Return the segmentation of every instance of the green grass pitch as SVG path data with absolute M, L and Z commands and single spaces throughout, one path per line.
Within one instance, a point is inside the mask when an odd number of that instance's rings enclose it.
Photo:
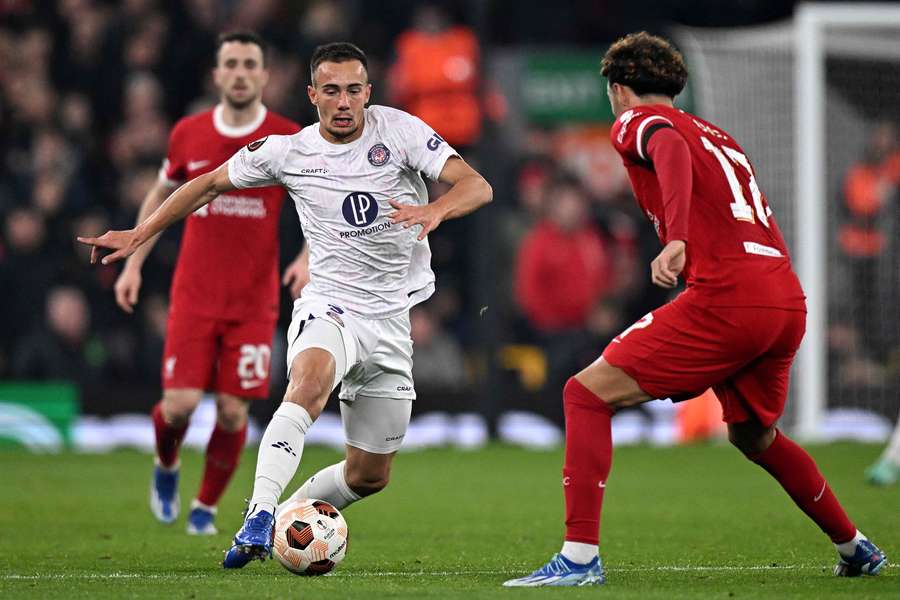
M 346 509 L 352 540 L 346 560 L 332 575 L 316 578 L 295 577 L 274 562 L 254 563 L 241 571 L 225 572 L 219 567 L 223 552 L 241 519 L 242 500 L 249 489 L 256 452 L 249 450 L 219 510 L 219 536 L 198 539 L 184 534 L 184 516 L 172 527 L 159 526 L 148 513 L 147 496 L 151 459 L 146 455 L 125 451 L 107 455 L 32 455 L 21 452 L 0 452 L 0 598 L 441 598 L 761 598 L 900 598 L 900 488 L 876 489 L 863 484 L 862 471 L 880 451 L 876 446 L 842 444 L 811 447 L 811 451 L 854 520 L 895 562 L 876 578 L 838 579 L 830 574 L 836 556 L 828 540 L 800 513 L 770 477 L 726 445 L 617 449 L 606 497 L 600 542 L 609 582 L 601 588 L 508 590 L 500 582 L 536 568 L 559 548 L 562 533 L 561 452 L 534 452 L 497 445 L 471 452 L 436 450 L 399 455 L 390 486 L 385 492 Z M 182 504 L 185 509 L 199 481 L 202 456 L 187 451 L 183 457 Z M 309 447 L 295 483 L 340 457 L 335 452 Z

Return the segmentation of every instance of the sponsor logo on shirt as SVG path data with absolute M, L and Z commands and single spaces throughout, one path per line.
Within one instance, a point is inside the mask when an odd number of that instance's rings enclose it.
M 306 168 L 301 170 L 301 174 L 327 174 L 328 170 L 324 168 Z
M 378 167 L 385 165 L 391 159 L 391 151 L 382 143 L 377 143 L 370 148 L 368 152 L 368 160 L 371 165 Z
M 377 216 L 378 212 L 378 204 L 371 194 L 364 192 L 352 192 L 345 197 L 342 208 L 343 215 L 347 223 L 358 228 L 366 227 L 372 224 Z
M 194 215 L 200 217 L 205 217 L 211 214 L 216 215 L 246 218 L 265 219 L 267 215 L 267 210 L 264 201 L 260 198 L 246 196 L 232 195 L 221 195 L 214 199 L 211 203 L 200 208 L 195 211 Z
M 427 141 L 426 145 L 429 150 L 434 151 L 445 141 L 443 138 L 436 133 L 434 133 L 432 137 Z

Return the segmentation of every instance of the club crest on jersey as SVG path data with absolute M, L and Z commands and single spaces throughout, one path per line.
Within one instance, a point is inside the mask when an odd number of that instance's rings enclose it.
M 259 139 L 254 141 L 248 144 L 247 147 L 248 151 L 253 152 L 262 146 L 267 140 L 268 136 Z
M 368 150 L 368 160 L 371 165 L 378 167 L 382 166 L 390 160 L 391 156 L 390 150 L 382 143 L 377 143 Z

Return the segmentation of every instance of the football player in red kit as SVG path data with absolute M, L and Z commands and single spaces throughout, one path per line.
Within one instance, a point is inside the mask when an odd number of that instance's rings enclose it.
M 562 586 L 602 584 L 605 578 L 598 552 L 601 505 L 612 460 L 611 418 L 616 410 L 657 398 L 688 399 L 712 387 L 722 404 L 730 440 L 746 457 L 768 471 L 834 544 L 840 557 L 834 573 L 845 576 L 874 575 L 887 563 L 885 555 L 854 527 L 810 456 L 776 427 L 786 399 L 790 367 L 805 330 L 805 297 L 789 260 L 787 248 L 746 154 L 729 134 L 700 118 L 673 107 L 673 100 L 686 84 L 687 70 L 679 52 L 667 40 L 642 32 L 625 36 L 610 47 L 601 64 L 616 121 L 611 130 L 612 143 L 623 159 L 637 201 L 655 228 L 664 249 L 650 264 L 653 284 L 672 289 L 683 276 L 687 288 L 672 301 L 647 315 L 614 338 L 597 361 L 567 381 L 563 394 L 566 425 L 566 448 L 563 481 L 566 509 L 566 533 L 562 550 L 533 574 L 504 583 L 508 586 Z
M 163 398 L 152 410 L 157 453 L 150 497 L 151 510 L 159 521 L 170 524 L 179 516 L 178 451 L 192 413 L 206 390 L 216 393 L 217 422 L 208 443 L 203 478 L 188 519 L 189 534 L 215 534 L 215 508 L 235 470 L 246 436 L 249 399 L 268 398 L 271 344 L 278 314 L 278 224 L 285 193 L 281 187 L 268 187 L 223 194 L 187 218 L 173 282 L 162 369 Z M 293 134 L 301 129 L 297 124 L 266 109 L 261 99 L 267 78 L 264 41 L 251 32 L 232 32 L 219 36 L 213 76 L 221 101 L 211 110 L 183 118 L 174 126 L 159 179 L 146 196 L 137 219 L 139 224 L 161 204 L 176 186 L 218 167 L 246 144 L 272 134 Z M 141 288 L 141 267 L 153 244 L 151 240 L 129 258 L 115 286 L 117 304 L 131 314 Z M 305 261 L 299 257 L 287 269 L 284 279 L 296 296 L 305 277 Z

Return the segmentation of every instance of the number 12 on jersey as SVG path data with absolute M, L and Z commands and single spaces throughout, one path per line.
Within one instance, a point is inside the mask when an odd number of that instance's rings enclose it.
M 700 138 L 705 149 L 713 154 L 722 168 L 734 198 L 734 202 L 730 206 L 735 219 L 754 223 L 754 209 L 758 219 L 765 227 L 769 227 L 767 211 L 762 202 L 762 195 L 757 183 L 748 159 L 744 154 L 733 148 L 723 145 L 719 147 L 710 142 L 704 135 Z M 749 187 L 753 202 L 753 208 L 748 203 L 732 162 L 745 169 L 749 177 Z

